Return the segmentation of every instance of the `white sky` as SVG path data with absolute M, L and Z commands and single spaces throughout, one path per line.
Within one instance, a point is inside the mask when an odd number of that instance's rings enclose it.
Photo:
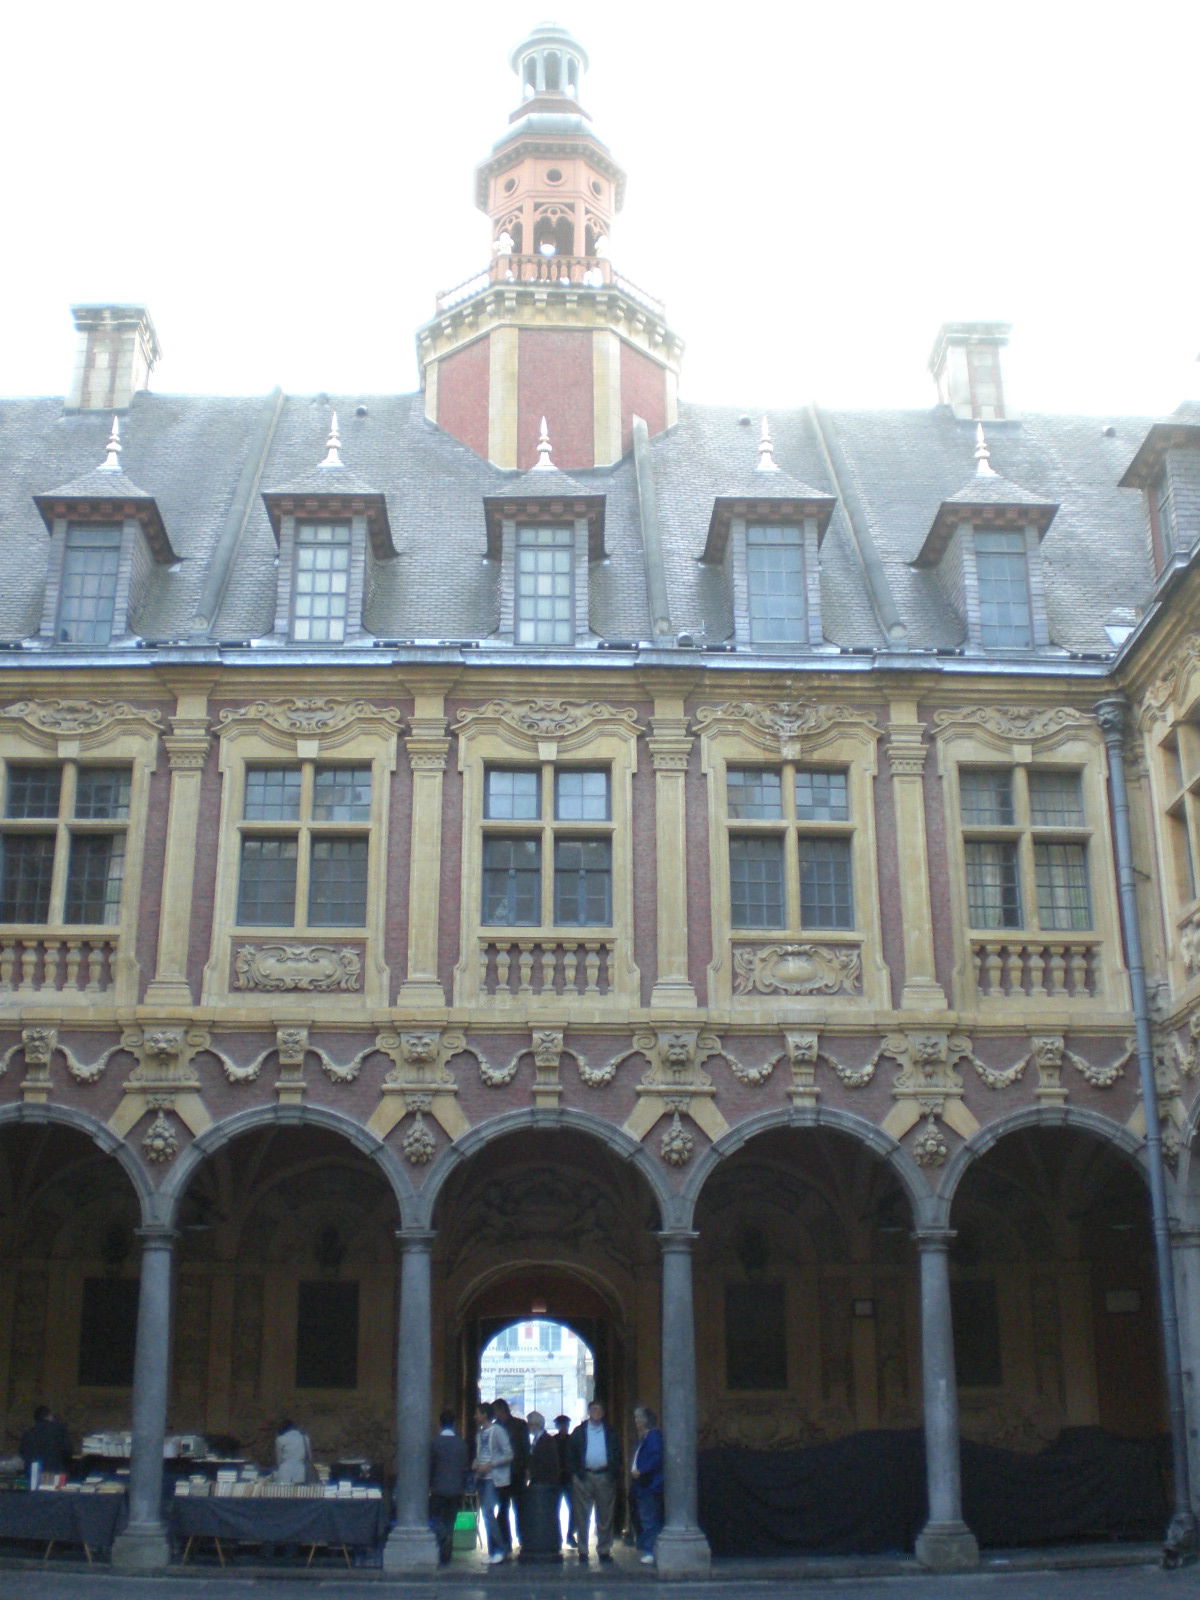
M 572 29 L 592 57 L 582 100 L 630 180 L 609 251 L 619 271 L 666 300 L 670 323 L 685 341 L 684 398 L 748 405 L 926 406 L 934 396 L 925 364 L 938 324 L 954 318 L 1011 320 L 1010 394 L 1026 410 L 1159 413 L 1200 392 L 1200 301 L 1196 94 L 1200 9 L 1194 0 L 1050 0 L 787 3 L 665 5 L 656 0 L 561 1 L 547 13 L 511 4 L 222 0 L 184 7 L 178 0 L 44 0 L 9 10 L 0 69 L 6 229 L 0 271 L 12 322 L 0 340 L 0 394 L 62 393 L 73 359 L 72 301 L 141 300 L 151 308 L 164 353 L 153 387 L 172 392 L 380 392 L 415 388 L 414 330 L 432 315 L 435 292 L 468 277 L 488 260 L 489 224 L 473 205 L 473 170 L 504 130 L 520 93 L 507 53 L 546 13 Z

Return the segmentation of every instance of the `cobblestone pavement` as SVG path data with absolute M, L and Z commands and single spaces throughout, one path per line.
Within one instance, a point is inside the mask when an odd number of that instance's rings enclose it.
M 895 1571 L 896 1563 L 879 1563 L 878 1571 L 860 1571 L 842 1576 L 819 1576 L 822 1564 L 813 1564 L 811 1576 L 800 1577 L 792 1563 L 771 1573 L 769 1563 L 719 1567 L 711 1581 L 685 1584 L 658 1583 L 626 1558 L 604 1572 L 572 1566 L 555 1573 L 517 1567 L 482 1574 L 472 1562 L 461 1564 L 447 1576 L 428 1582 L 398 1582 L 381 1573 L 364 1571 L 351 1577 L 331 1569 L 283 1574 L 250 1568 L 223 1572 L 195 1567 L 165 1576 L 140 1576 L 68 1566 L 0 1565 L 0 1600 L 306 1600 L 363 1600 L 394 1595 L 409 1600 L 637 1600 L 660 1594 L 666 1600 L 691 1600 L 711 1594 L 713 1600 L 936 1600 L 1185 1600 L 1200 1593 L 1200 1568 L 1164 1573 L 1145 1550 L 1123 1552 L 1127 1565 L 1015 1571 L 993 1560 L 971 1574 L 932 1576 L 915 1569 Z

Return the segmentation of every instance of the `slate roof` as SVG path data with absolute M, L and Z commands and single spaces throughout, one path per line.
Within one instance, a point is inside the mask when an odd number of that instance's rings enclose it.
M 397 555 L 375 565 L 364 614 L 368 631 L 388 640 L 487 640 L 498 629 L 500 562 L 487 558 L 485 499 L 511 496 L 517 483 L 425 420 L 421 395 L 286 397 L 263 461 L 255 458 L 277 398 L 184 397 L 143 392 L 124 415 L 122 473 L 154 498 L 179 558 L 176 570 L 156 566 L 132 628 L 146 639 L 253 640 L 270 634 L 274 620 L 277 549 L 261 491 L 328 480 L 312 468 L 334 407 L 342 417 L 342 458 L 354 483 L 384 496 Z M 936 574 L 913 566 L 940 506 L 985 480 L 971 480 L 975 427 L 941 407 L 910 411 L 826 411 L 810 407 L 770 413 L 774 454 L 782 475 L 837 501 L 821 550 L 822 617 L 829 648 L 883 647 L 891 617 L 914 648 L 961 646 L 965 630 Z M 1112 650 L 1103 626 L 1113 609 L 1147 598 L 1154 583 L 1140 493 L 1116 487 L 1155 419 L 1031 415 L 987 425 L 993 466 L 1040 504 L 1060 507 L 1042 545 L 1052 652 Z M 652 441 L 646 458 L 655 477 L 671 628 L 712 644 L 732 638 L 731 589 L 726 565 L 701 563 L 716 497 L 775 476 L 756 473 L 757 431 L 739 408 L 683 404 L 677 426 Z M 7 580 L 0 588 L 0 642 L 25 639 L 39 628 L 49 542 L 34 499 L 52 484 L 74 484 L 102 458 L 111 423 L 108 413 L 65 413 L 61 398 L 0 400 L 0 514 Z M 612 468 L 571 471 L 575 492 L 604 496 L 606 559 L 592 565 L 590 582 L 591 625 L 601 640 L 649 640 L 653 637 L 635 468 L 632 456 Z M 239 531 L 209 627 L 200 628 L 198 603 L 223 535 L 235 521 Z M 241 527 L 237 500 L 258 467 L 257 486 Z

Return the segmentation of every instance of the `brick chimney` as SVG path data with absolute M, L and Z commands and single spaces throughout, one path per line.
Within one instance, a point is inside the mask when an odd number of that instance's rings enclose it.
M 929 368 L 937 385 L 939 402 L 950 407 L 955 417 L 980 421 L 999 420 L 1008 416 L 1004 394 L 1001 353 L 1008 342 L 1011 324 L 996 322 L 951 322 L 941 326 L 930 357 Z
M 130 404 L 134 394 L 148 387 L 150 376 L 160 354 L 156 333 L 148 311 L 142 305 L 76 305 L 71 308 L 79 338 L 75 369 L 66 407 L 70 410 L 124 411 Z

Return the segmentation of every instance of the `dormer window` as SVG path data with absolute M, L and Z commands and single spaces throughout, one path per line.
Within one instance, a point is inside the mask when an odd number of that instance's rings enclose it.
M 759 465 L 714 502 L 702 562 L 726 567 L 733 605 L 735 643 L 753 648 L 809 647 L 823 644 L 818 551 L 835 506 L 834 498 L 791 478 L 776 465 L 765 417 L 759 444 Z
M 366 632 L 363 611 L 370 563 L 389 560 L 396 555 L 384 496 L 357 478 L 342 464 L 336 414 L 332 416 L 325 459 L 312 471 L 289 484 L 265 492 L 263 497 L 279 546 L 279 573 L 273 636 L 297 644 L 320 645 L 339 644 Z
M 968 486 L 942 503 L 914 565 L 933 569 L 947 598 L 964 623 L 968 646 L 981 651 L 1029 650 L 1049 644 L 1041 568 L 1040 543 L 1058 508 L 999 476 L 991 467 L 988 447 L 981 424 L 977 428 L 977 474 Z
M 155 500 L 128 478 L 120 466 L 121 445 L 118 418 L 114 417 L 104 464 L 71 483 L 34 500 L 52 538 L 39 637 L 44 643 L 98 648 L 129 636 L 155 562 L 170 566 L 177 561 Z
M 518 646 L 552 648 L 584 643 L 590 636 L 589 603 L 589 571 L 591 563 L 604 558 L 604 499 L 554 468 L 545 418 L 541 419 L 537 465 L 510 483 L 505 493 L 486 497 L 487 559 L 498 563 L 500 590 L 499 636 Z
M 1171 418 L 1153 425 L 1119 483 L 1119 487 L 1140 489 L 1144 495 L 1149 537 L 1156 573 L 1160 573 L 1175 554 L 1189 549 L 1200 535 L 1200 522 L 1195 509 L 1200 502 L 1200 407 L 1191 401 L 1179 407 Z

